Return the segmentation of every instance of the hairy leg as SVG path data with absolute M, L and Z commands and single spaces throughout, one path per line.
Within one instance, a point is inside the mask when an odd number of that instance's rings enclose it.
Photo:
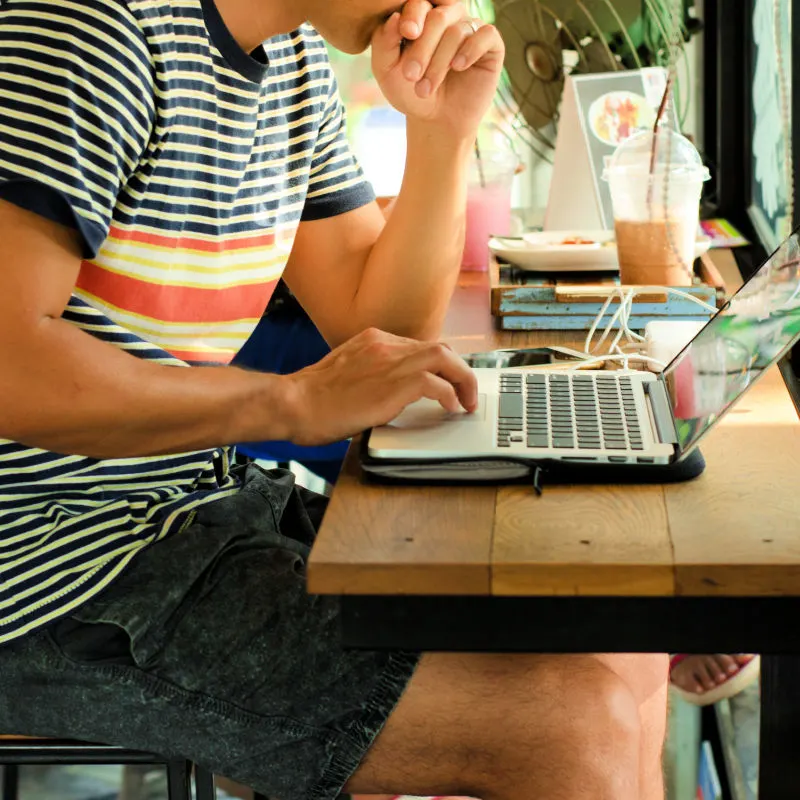
M 655 790 L 646 795 L 640 790 L 644 741 L 640 701 L 647 707 L 645 717 L 658 710 L 657 657 L 645 656 L 618 661 L 616 656 L 557 656 L 430 654 L 424 656 L 415 676 L 375 744 L 345 789 L 350 792 L 471 795 L 486 800 L 517 800 L 521 797 L 546 797 L 553 800 L 656 800 Z M 659 764 L 661 744 L 654 729 L 647 753 L 653 752 Z M 640 662 L 648 680 L 643 681 L 635 666 Z M 632 674 L 633 687 L 625 678 Z

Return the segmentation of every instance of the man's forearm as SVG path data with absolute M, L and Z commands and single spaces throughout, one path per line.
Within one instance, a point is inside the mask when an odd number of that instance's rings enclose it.
M 466 197 L 466 175 L 473 143 L 463 140 L 453 141 L 409 120 L 406 168 L 402 187 L 385 227 L 371 251 L 364 270 L 356 302 L 356 312 L 359 318 L 380 321 L 380 327 L 395 334 L 424 339 L 438 338 L 456 280 L 463 252 Z
M 89 335 L 59 319 L 44 320 L 36 332 L 29 331 L 8 349 L 0 376 L 1 411 L 0 416 L 0 437 L 60 453 L 85 455 L 98 458 L 115 458 L 174 453 L 214 447 L 247 440 L 288 438 L 290 434 L 290 410 L 284 378 L 225 367 L 192 368 L 169 367 L 139 359 Z

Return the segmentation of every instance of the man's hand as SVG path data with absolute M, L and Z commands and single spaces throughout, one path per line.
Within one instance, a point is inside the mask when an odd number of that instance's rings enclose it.
M 499 33 L 492 25 L 480 25 L 476 31 L 461 2 L 444 2 L 434 5 L 426 0 L 409 0 L 401 12 L 397 12 L 375 33 L 372 43 L 373 72 L 384 94 L 391 104 L 410 119 L 434 124 L 449 135 L 469 139 L 474 137 L 479 124 L 489 107 L 495 92 L 503 64 L 505 49 Z
M 317 445 L 347 438 L 368 428 L 387 423 L 396 417 L 408 405 L 422 398 L 436 400 L 449 412 L 476 411 L 478 400 L 476 379 L 470 368 L 446 345 L 401 338 L 372 329 L 356 336 L 316 364 L 284 378 L 290 387 L 287 397 L 287 412 L 292 420 L 288 438 L 296 444 Z

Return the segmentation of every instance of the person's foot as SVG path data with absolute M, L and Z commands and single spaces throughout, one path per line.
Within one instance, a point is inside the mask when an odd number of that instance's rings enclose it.
M 722 654 L 713 654 L 709 655 L 688 655 L 673 666 L 670 671 L 671 682 L 685 691 L 699 694 L 705 691 L 709 691 L 726 682 L 744 666 L 753 660 L 754 656 L 747 654 L 730 655 Z
M 673 657 L 670 672 L 670 682 L 686 700 L 702 705 L 732 696 L 741 691 L 758 677 L 757 656 L 749 654 L 711 654 L 707 655 L 683 655 Z

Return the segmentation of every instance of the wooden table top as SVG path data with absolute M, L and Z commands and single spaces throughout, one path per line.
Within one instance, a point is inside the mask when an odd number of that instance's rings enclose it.
M 755 386 L 700 446 L 708 465 L 705 473 L 693 482 L 669 485 L 547 486 L 541 498 L 527 486 L 383 486 L 362 481 L 355 447 L 351 448 L 310 559 L 308 589 L 315 594 L 382 595 L 613 596 L 800 596 L 800 421 L 778 369 L 774 369 Z M 463 276 L 454 296 L 444 338 L 461 353 L 504 347 L 576 343 L 575 335 L 564 332 L 509 333 L 496 330 L 490 317 L 486 276 Z M 740 282 L 731 254 L 718 252 L 714 261 L 731 289 Z

